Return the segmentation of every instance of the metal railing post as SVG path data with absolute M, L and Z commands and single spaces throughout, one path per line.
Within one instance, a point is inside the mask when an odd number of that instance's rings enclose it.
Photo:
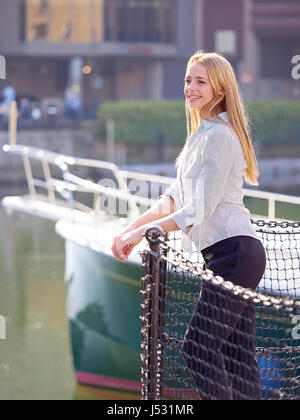
M 275 218 L 275 199 L 273 198 L 269 198 L 268 203 L 268 218 L 272 220 L 273 219 Z
M 26 175 L 26 178 L 30 194 L 32 198 L 36 199 L 36 191 L 33 178 L 32 171 L 31 167 L 30 160 L 27 154 L 24 154 L 23 157 L 24 166 Z
M 55 203 L 55 193 L 51 187 L 51 179 L 52 181 L 50 169 L 49 165 L 47 161 L 43 159 L 42 162 L 43 171 L 47 186 L 48 197 L 50 201 L 51 202 Z
M 144 314 L 143 322 L 144 320 L 143 330 L 142 351 L 143 355 L 142 360 L 142 380 L 143 386 L 142 395 L 142 399 L 151 400 L 160 400 L 162 391 L 162 371 L 164 355 L 164 344 L 165 336 L 164 332 L 165 322 L 165 305 L 166 283 L 166 262 L 161 259 L 160 239 L 159 238 L 163 232 L 161 228 L 157 226 L 153 226 L 146 231 L 145 236 L 149 243 L 150 247 L 150 252 L 148 252 L 148 258 L 144 254 L 144 290 L 141 292 L 145 294 L 142 304 L 142 314 Z
M 9 112 L 9 134 L 10 144 L 11 146 L 15 146 L 17 142 L 17 128 L 18 114 L 17 103 L 18 102 L 15 101 L 11 102 Z

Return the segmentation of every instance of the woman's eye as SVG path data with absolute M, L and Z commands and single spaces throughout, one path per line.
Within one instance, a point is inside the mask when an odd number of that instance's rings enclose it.
M 192 82 L 190 80 L 186 80 L 185 82 L 186 84 L 190 84 Z M 205 83 L 204 81 L 198 81 L 198 83 L 202 84 L 206 84 Z

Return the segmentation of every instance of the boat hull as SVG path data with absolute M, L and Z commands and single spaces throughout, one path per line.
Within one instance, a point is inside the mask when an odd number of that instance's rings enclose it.
M 75 373 L 78 383 L 127 391 L 140 392 L 140 356 L 141 328 L 139 316 L 140 308 L 140 287 L 141 267 L 132 263 L 122 263 L 107 254 L 94 251 L 87 247 L 82 246 L 70 240 L 66 240 L 66 272 L 67 296 L 67 311 L 69 322 Z

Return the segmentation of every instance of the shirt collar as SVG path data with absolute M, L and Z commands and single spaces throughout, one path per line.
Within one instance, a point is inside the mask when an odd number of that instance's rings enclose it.
M 203 120 L 203 125 L 206 130 L 214 126 L 216 126 L 214 125 L 219 123 L 216 121 L 207 120 Z M 223 112 L 219 114 L 218 113 L 218 117 L 222 119 L 227 122 L 230 122 L 227 112 Z

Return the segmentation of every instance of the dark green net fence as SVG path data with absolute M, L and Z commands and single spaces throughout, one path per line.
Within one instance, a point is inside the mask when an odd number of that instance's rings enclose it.
M 224 399 L 243 400 L 255 399 L 278 400 L 300 400 L 300 223 L 252 221 L 263 243 L 267 254 L 267 268 L 257 292 L 231 284 L 206 269 L 201 254 L 195 251 L 189 259 L 181 249 L 181 236 L 178 231 L 167 235 L 155 227 L 148 230 L 146 236 L 150 248 L 142 252 L 141 309 L 142 333 L 142 400 L 220 400 Z

